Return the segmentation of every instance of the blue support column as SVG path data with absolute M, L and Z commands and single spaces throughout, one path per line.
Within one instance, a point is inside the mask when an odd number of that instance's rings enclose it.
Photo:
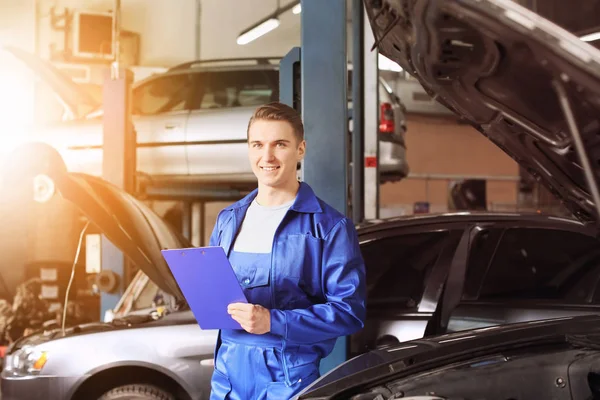
M 280 102 L 281 102 L 301 112 L 301 97 L 300 88 L 297 84 L 300 76 L 301 50 L 299 47 L 293 47 L 280 62 L 279 75 L 279 92 Z
M 101 241 L 101 268 L 103 271 L 110 270 L 119 276 L 118 289 L 110 293 L 101 292 L 100 297 L 100 317 L 103 321 L 106 311 L 114 309 L 122 295 L 124 290 L 123 284 L 124 268 L 124 257 L 121 251 L 103 235 Z
M 301 26 L 302 53 L 301 69 L 302 81 L 301 86 L 302 112 L 307 144 L 307 152 L 302 170 L 303 180 L 312 186 L 318 196 L 342 213 L 347 215 L 348 169 L 347 151 L 348 141 L 347 97 L 346 10 L 346 0 L 302 0 Z M 332 354 L 321 363 L 321 372 L 325 373 L 347 359 L 347 338 L 339 338 Z
M 130 93 L 134 75 L 128 70 L 120 70 L 116 75 L 114 71 L 107 71 L 103 89 L 103 104 L 104 108 L 103 125 L 103 153 L 102 178 L 128 192 L 133 192 L 135 186 L 136 160 L 136 135 L 130 118 L 131 114 L 131 104 Z M 101 251 L 101 270 L 111 270 L 120 277 L 118 289 L 110 293 L 101 293 L 101 319 L 106 311 L 114 308 L 124 291 L 125 271 L 125 259 L 121 251 L 103 236 Z

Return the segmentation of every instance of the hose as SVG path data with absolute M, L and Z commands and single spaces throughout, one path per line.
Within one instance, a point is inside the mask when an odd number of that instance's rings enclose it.
M 68 307 L 69 295 L 74 278 L 76 267 L 79 257 L 83 239 L 84 234 L 88 227 L 90 222 L 87 221 L 80 234 L 75 256 L 69 281 L 65 295 L 65 297 L 63 309 L 63 313 L 61 323 L 61 327 L 62 335 L 65 336 L 66 316 Z

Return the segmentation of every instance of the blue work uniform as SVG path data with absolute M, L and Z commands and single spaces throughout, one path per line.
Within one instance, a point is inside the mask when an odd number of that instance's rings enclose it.
M 211 400 L 289 399 L 319 377 L 319 362 L 331 352 L 338 337 L 353 334 L 365 325 L 365 269 L 355 229 L 351 221 L 317 197 L 307 183 L 300 183 L 298 195 L 276 230 L 270 254 L 244 253 L 232 251 L 232 246 L 248 208 L 257 194 L 257 190 L 219 213 L 209 245 L 223 247 L 234 269 L 249 302 L 271 309 L 271 332 L 262 335 L 250 334 L 243 330 L 223 330 L 219 332 L 215 353 L 215 367 L 211 384 Z

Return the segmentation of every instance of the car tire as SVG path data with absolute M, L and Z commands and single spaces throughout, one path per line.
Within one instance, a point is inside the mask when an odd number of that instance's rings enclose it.
M 130 384 L 117 387 L 103 394 L 98 400 L 176 400 L 173 395 L 155 386 L 143 384 Z

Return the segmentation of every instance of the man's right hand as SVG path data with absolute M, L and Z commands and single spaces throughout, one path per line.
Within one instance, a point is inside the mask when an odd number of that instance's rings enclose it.
M 271 311 L 260 305 L 243 303 L 233 303 L 228 306 L 228 312 L 232 317 L 236 321 L 241 325 L 243 329 L 249 333 L 256 334 L 264 334 L 270 332 L 271 322 L 271 317 L 270 312 Z

